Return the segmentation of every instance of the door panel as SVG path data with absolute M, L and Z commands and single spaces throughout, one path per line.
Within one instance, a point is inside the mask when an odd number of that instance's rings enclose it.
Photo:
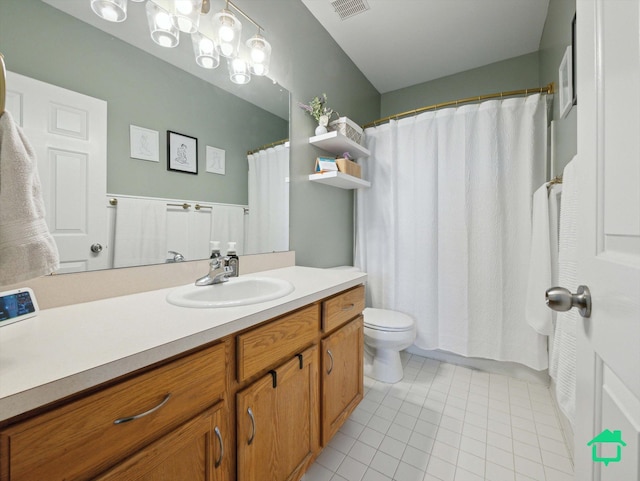
M 60 255 L 60 273 L 101 269 L 109 267 L 108 254 L 106 195 L 107 131 L 107 102 L 7 71 L 7 109 L 22 128 L 36 153 L 48 226 L 57 244 Z M 103 245 L 103 252 L 93 253 L 90 249 L 95 242 Z
M 579 202 L 577 280 L 590 288 L 592 296 L 592 316 L 577 323 L 577 376 L 575 442 L 575 479 L 582 481 L 640 480 L 639 462 L 640 444 L 640 252 L 640 91 L 637 87 L 640 82 L 640 5 L 638 1 L 579 0 L 577 4 L 578 168 Z

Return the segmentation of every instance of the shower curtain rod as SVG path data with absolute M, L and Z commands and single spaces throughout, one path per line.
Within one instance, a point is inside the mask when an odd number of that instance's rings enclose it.
M 288 137 L 287 139 L 284 139 L 267 144 L 264 145 L 256 149 L 247 152 L 247 155 L 251 155 L 262 150 L 265 150 L 271 147 L 275 147 L 275 146 L 283 144 L 289 141 Z
M 445 102 L 435 104 L 388 116 L 374 121 L 364 125 L 363 128 L 373 127 L 392 120 L 397 120 L 403 117 L 414 115 L 431 110 L 434 111 L 441 108 L 460 105 L 465 103 L 478 102 L 483 100 L 508 97 L 541 93 L 546 94 L 554 94 L 554 84 L 553 82 L 544 87 L 541 87 L 501 92 L 471 97 Z

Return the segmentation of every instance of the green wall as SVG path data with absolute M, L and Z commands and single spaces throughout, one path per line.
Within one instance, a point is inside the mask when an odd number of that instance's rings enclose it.
M 308 143 L 309 137 L 314 135 L 315 120 L 296 106 L 300 102 L 306 103 L 315 96 L 326 92 L 329 105 L 358 124 L 363 124 L 378 118 L 380 110 L 380 95 L 331 37 L 321 26 L 300 0 L 243 0 L 241 5 L 264 26 L 273 50 L 271 72 L 276 80 L 292 92 L 291 124 L 290 248 L 296 251 L 296 264 L 305 266 L 324 267 L 353 264 L 354 192 L 310 182 L 307 177 L 313 170 L 316 157 L 327 154 Z
M 571 23 L 576 10 L 576 0 L 550 0 L 548 13 L 540 45 L 539 55 L 540 61 L 540 78 L 543 83 L 555 82 L 556 86 L 559 85 L 558 68 L 561 62 L 567 46 L 571 45 Z M 561 174 L 564 168 L 577 152 L 577 105 L 573 107 L 565 119 L 561 119 L 559 113 L 559 102 L 556 94 L 551 118 L 554 122 L 554 150 L 555 164 L 550 176 L 551 177 Z
M 539 87 L 538 68 L 538 52 L 528 54 L 506 60 L 398 90 L 382 94 L 380 118 L 421 107 L 458 99 L 505 91 L 527 88 Z
M 288 122 L 105 33 L 57 10 L 38 0 L 0 1 L 0 49 L 5 55 L 8 70 L 108 101 L 108 162 L 107 189 L 108 193 L 175 198 L 239 204 L 247 204 L 247 151 L 288 136 Z M 199 172 L 198 176 L 166 171 L 166 133 L 167 129 L 198 138 Z M 160 131 L 160 163 L 129 158 L 129 124 Z M 224 176 L 206 172 L 206 145 L 224 149 L 226 153 L 226 172 Z

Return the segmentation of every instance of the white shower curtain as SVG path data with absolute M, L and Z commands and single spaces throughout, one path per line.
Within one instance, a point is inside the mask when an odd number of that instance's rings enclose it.
M 371 181 L 372 188 L 357 190 L 356 265 L 368 273 L 368 304 L 374 307 L 393 309 L 410 314 L 417 320 L 417 347 L 428 350 L 439 349 L 466 356 L 517 362 L 538 370 L 548 368 L 546 337 L 538 335 L 526 322 L 524 311 L 531 230 L 532 194 L 544 180 L 546 144 L 546 95 L 486 102 L 427 113 L 365 130 L 371 156 L 363 162 L 363 177 Z
M 280 145 L 248 155 L 249 170 L 248 187 L 249 212 L 245 253 L 262 253 L 288 250 L 289 246 L 289 147 L 288 143 Z

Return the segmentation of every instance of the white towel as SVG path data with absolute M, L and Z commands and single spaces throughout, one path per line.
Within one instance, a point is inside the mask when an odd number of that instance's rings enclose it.
M 564 312 L 558 312 L 553 345 L 551 352 L 550 374 L 556 381 L 556 398 L 561 409 L 573 426 L 575 419 L 576 358 L 576 328 L 580 318 L 577 308 Z M 558 262 L 559 266 L 558 285 L 566 288 L 575 293 L 578 287 L 577 276 L 577 242 L 578 192 L 576 174 L 578 160 L 574 157 L 572 161 L 565 167 L 563 174 L 562 202 L 560 216 L 560 229 Z
M 552 332 L 553 327 L 552 311 L 545 305 L 545 290 L 552 286 L 552 271 L 550 223 L 548 193 L 547 185 L 543 184 L 533 195 L 533 208 L 531 242 L 525 311 L 526 318 L 529 325 L 538 333 L 549 336 Z
M 212 209 L 212 218 L 211 240 L 215 240 L 220 241 L 220 248 L 224 254 L 227 250 L 228 242 L 236 242 L 236 251 L 238 255 L 244 255 L 244 208 L 241 206 L 227 205 L 214 205 Z
M 59 268 L 59 254 L 56 244 L 47 227 L 35 152 L 23 132 L 15 123 L 10 113 L 6 112 L 0 116 L 0 285 L 12 284 L 54 272 Z
M 116 216 L 114 256 L 114 267 L 125 267 L 164 263 L 167 257 L 167 229 L 166 202 L 131 198 L 119 198 Z

